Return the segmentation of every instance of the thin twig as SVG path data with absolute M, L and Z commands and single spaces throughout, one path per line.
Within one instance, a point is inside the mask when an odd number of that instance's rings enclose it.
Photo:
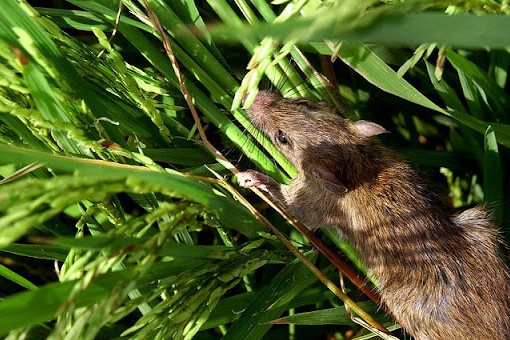
M 239 173 L 239 170 L 214 147 L 209 141 L 206 135 L 195 107 L 191 96 L 186 86 L 183 74 L 181 71 L 169 41 L 156 15 L 146 0 L 144 1 L 149 16 L 155 28 L 161 37 L 165 50 L 172 64 L 175 73 L 178 79 L 179 85 L 189 108 L 203 144 L 223 166 L 235 174 Z
M 120 21 L 123 8 L 123 1 L 121 0 L 119 2 L 119 6 L 118 11 L 116 17 L 114 28 L 110 37 L 108 40 L 109 44 L 111 44 L 116 35 L 118 31 L 118 28 L 120 24 Z M 106 49 L 107 48 L 103 48 L 97 56 L 98 59 L 101 58 L 104 53 Z
M 151 21 L 162 40 L 164 48 L 170 60 L 185 99 L 190 110 L 204 147 L 212 153 L 218 162 L 234 174 L 241 172 L 227 159 L 209 142 L 202 125 L 198 114 L 186 85 L 183 74 L 180 69 L 167 36 L 163 29 L 159 20 L 149 4 L 147 0 L 143 0 L 148 14 Z M 330 280 L 294 246 L 287 239 L 280 231 L 276 228 L 262 215 L 241 195 L 237 194 L 237 198 L 278 237 L 296 257 L 300 259 L 328 288 L 354 311 L 365 320 L 374 328 L 384 333 L 389 334 L 389 332 L 345 294 Z M 359 279 L 357 272 L 342 260 L 305 227 L 287 213 L 281 208 L 276 206 L 265 194 L 256 188 L 252 188 L 254 192 L 282 215 L 297 229 L 304 234 L 317 249 L 323 254 L 340 270 L 360 289 L 370 298 L 377 303 L 381 302 L 376 292 Z M 230 189 L 235 190 L 231 185 L 226 186 Z
M 18 179 L 37 169 L 42 167 L 44 165 L 40 163 L 32 163 L 16 171 L 12 174 L 8 176 L 1 180 L 0 181 L 0 185 L 8 183 Z

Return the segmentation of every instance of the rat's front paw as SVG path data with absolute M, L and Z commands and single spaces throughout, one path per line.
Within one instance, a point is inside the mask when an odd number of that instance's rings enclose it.
M 246 188 L 255 187 L 261 190 L 268 191 L 268 186 L 272 180 L 271 178 L 259 172 L 252 170 L 241 172 L 237 174 L 237 180 L 240 187 Z

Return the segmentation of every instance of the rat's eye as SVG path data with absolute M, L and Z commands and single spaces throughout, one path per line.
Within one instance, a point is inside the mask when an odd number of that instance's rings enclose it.
M 282 144 L 287 144 L 288 142 L 288 140 L 285 134 L 280 130 L 278 130 L 277 137 L 278 141 Z

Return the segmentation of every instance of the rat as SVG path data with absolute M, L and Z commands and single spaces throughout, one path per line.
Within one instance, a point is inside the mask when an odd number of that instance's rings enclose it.
M 286 99 L 268 91 L 260 91 L 247 113 L 253 124 L 266 134 L 296 168 L 299 174 L 287 185 L 277 183 L 274 179 L 254 170 L 243 171 L 237 175 L 239 185 L 246 188 L 255 187 L 267 192 L 289 212 L 310 228 L 333 227 L 351 242 L 370 273 L 376 279 L 382 303 L 404 330 L 416 339 L 510 339 L 510 295 L 509 272 L 501 251 L 502 246 L 499 234 L 486 210 L 479 206 L 456 215 L 434 192 L 424 178 L 402 157 L 373 137 L 388 132 L 376 123 L 362 120 L 353 122 L 341 117 L 328 104 L 304 99 Z

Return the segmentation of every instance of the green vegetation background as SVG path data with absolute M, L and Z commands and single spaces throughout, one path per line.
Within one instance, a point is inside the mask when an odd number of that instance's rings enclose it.
M 218 182 L 211 169 L 234 183 L 230 173 L 204 148 L 159 35 L 152 25 L 142 0 L 123 0 L 117 34 L 110 40 L 120 6 L 117 0 L 30 1 L 3 0 L 0 4 L 0 172 L 0 309 L 0 335 L 17 338 L 109 339 L 119 337 L 177 339 L 185 338 L 272 339 L 344 338 L 345 334 L 366 333 L 351 321 L 340 301 L 236 199 L 227 185 Z M 510 99 L 506 77 L 509 69 L 508 7 L 496 1 L 322 1 L 208 0 L 149 0 L 169 39 L 210 141 L 240 169 L 257 167 L 284 182 L 294 170 L 266 139 L 251 128 L 239 103 L 244 96 L 252 100 L 257 88 L 269 88 L 289 96 L 303 96 L 329 102 L 350 118 L 374 120 L 392 132 L 383 141 L 402 153 L 428 176 L 447 202 L 458 209 L 486 202 L 498 226 L 506 233 L 510 225 L 508 166 L 510 139 Z M 277 214 L 266 208 L 263 213 L 331 279 L 338 282 L 337 271 Z M 346 291 L 379 321 L 392 325 L 349 282 Z M 340 247 L 356 262 L 346 243 L 330 233 L 323 240 Z M 253 203 L 260 201 L 248 191 L 242 191 Z M 203 31 L 207 26 L 214 28 L 212 35 Z

